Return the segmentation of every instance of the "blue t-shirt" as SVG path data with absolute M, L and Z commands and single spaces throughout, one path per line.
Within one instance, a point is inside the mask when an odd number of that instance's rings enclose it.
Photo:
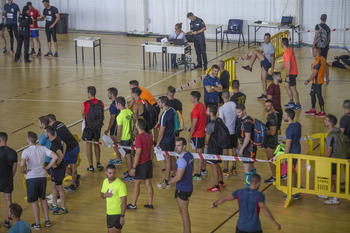
M 49 149 L 50 149 L 51 143 L 51 141 L 47 138 L 45 138 L 44 131 L 40 136 L 39 140 L 39 144 L 44 146 Z M 45 163 L 50 162 L 51 160 L 51 158 L 46 156 L 45 157 Z
M 176 162 L 175 168 L 176 172 L 179 167 L 179 169 L 183 169 L 185 170 L 183 176 L 181 180 L 177 182 L 176 186 L 176 190 L 182 191 L 185 192 L 192 192 L 193 190 L 193 177 L 192 177 L 194 161 L 193 155 L 189 152 L 188 151 L 184 153 L 179 155 L 179 157 Z
M 19 220 L 21 221 L 16 222 L 11 228 L 9 232 L 10 233 L 29 233 L 31 232 L 31 228 L 29 224 L 30 223 L 28 223 L 23 220 Z
M 4 5 L 4 9 L 6 12 L 6 23 L 9 24 L 16 24 L 17 22 L 17 14 L 20 10 L 17 4 L 13 3 L 11 5 L 7 4 Z
M 115 115 L 116 118 L 119 114 L 121 112 L 119 111 L 121 110 L 117 109 L 115 99 L 111 104 L 109 108 L 110 115 Z M 116 119 L 114 123 L 115 125 L 116 123 Z
M 165 127 L 165 131 L 163 137 L 161 141 L 161 143 L 168 143 L 174 141 L 175 141 L 175 112 L 173 108 L 167 108 L 162 114 L 160 120 L 160 126 L 164 126 Z
M 214 91 L 215 92 L 208 93 L 205 87 L 209 85 L 217 87 L 216 86 L 221 84 L 220 79 L 216 77 L 214 78 L 213 78 L 209 75 L 205 75 L 207 76 L 203 79 L 204 93 L 204 102 L 207 103 L 218 103 L 218 92 Z
M 249 188 L 239 189 L 232 193 L 233 198 L 238 200 L 239 208 L 239 216 L 237 224 L 237 228 L 242 231 L 249 232 L 261 231 L 261 225 L 259 217 L 260 209 L 259 202 L 265 202 L 265 198 L 264 194 L 255 189 L 251 189 Z
M 298 154 L 302 153 L 301 152 L 301 147 L 300 143 L 302 127 L 300 123 L 298 123 L 300 122 L 290 123 L 286 130 L 286 139 L 290 139 L 292 140 L 291 147 L 289 153 Z

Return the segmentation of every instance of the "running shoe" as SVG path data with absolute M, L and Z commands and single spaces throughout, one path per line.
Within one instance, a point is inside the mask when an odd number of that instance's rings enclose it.
M 272 176 L 271 177 L 263 182 L 266 184 L 271 184 L 276 181 L 276 178 Z
M 150 209 L 154 209 L 153 205 L 151 204 L 152 205 L 147 204 L 145 205 L 144 206 L 144 207 Z
M 37 230 L 41 230 L 41 224 L 40 223 L 38 224 L 34 223 L 30 226 L 33 228 Z
M 49 52 L 43 56 L 48 57 L 49 57 L 53 56 L 52 52 Z
M 28 54 L 31 56 L 36 54 L 34 50 L 33 50 Z
M 292 195 L 293 199 L 297 200 L 300 199 L 300 193 L 299 193 Z M 285 194 L 284 199 L 287 199 L 287 195 L 286 196 Z
M 203 176 L 207 176 L 207 174 L 208 174 L 206 169 L 205 169 L 201 171 L 201 175 Z
M 336 205 L 340 204 L 339 198 L 334 197 L 332 198 L 328 199 L 330 200 L 324 201 L 324 204 L 329 205 Z
M 310 109 L 310 110 L 305 112 L 306 115 L 315 115 L 316 114 L 316 110 L 314 109 Z
M 281 180 L 283 181 L 287 179 L 287 174 L 281 176 Z
M 137 206 L 136 205 L 128 204 L 127 207 L 127 209 L 137 209 Z
M 9 221 L 5 221 L 4 223 L 4 227 L 9 229 L 10 228 L 11 228 L 10 222 Z
M 37 57 L 40 57 L 41 56 L 41 52 L 40 51 L 37 53 Z
M 124 178 L 125 177 L 129 176 L 129 174 L 128 169 L 127 171 L 123 173 Z
M 252 72 L 252 68 L 248 65 L 246 66 L 242 66 L 242 68 L 251 72 Z
M 225 186 L 226 186 L 224 182 L 223 183 L 219 183 L 220 187 L 221 188 L 225 188 Z
M 117 159 L 111 159 L 109 162 L 109 164 L 120 165 L 122 164 L 122 160 L 115 158 Z
M 63 188 L 66 190 L 72 192 L 76 192 L 76 187 L 72 184 Z
M 58 52 L 55 52 L 54 55 L 54 57 L 58 57 Z
M 91 166 L 87 168 L 87 171 L 92 171 L 93 172 L 94 171 L 94 167 L 92 166 Z
M 322 195 L 317 195 L 318 197 L 324 199 L 328 199 L 328 196 Z
M 295 106 L 290 109 L 294 110 L 301 110 L 301 105 L 299 104 L 295 104 L 297 105 L 293 105 Z
M 223 178 L 230 178 L 230 173 L 228 172 L 223 172 Z
M 236 167 L 233 167 L 232 165 L 231 172 L 233 176 L 236 176 L 237 174 Z
M 193 177 L 193 181 L 201 181 L 202 180 L 202 176 L 200 175 L 195 174 Z
M 314 115 L 316 117 L 325 117 L 326 116 L 325 112 L 320 112 Z
M 104 167 L 98 162 L 96 165 L 97 169 L 102 170 Z
M 59 207 L 56 205 L 50 204 L 52 205 L 48 206 L 49 211 L 50 210 L 57 211 L 59 210 Z
M 163 183 L 165 183 L 165 179 L 156 185 L 158 186 L 156 187 L 161 188 Z M 168 188 L 172 186 L 168 184 L 167 187 Z
M 259 100 L 266 100 L 267 98 L 267 96 L 263 94 L 260 96 L 256 98 Z
M 51 225 L 51 221 L 50 220 L 46 220 L 45 222 L 45 226 L 48 227 L 52 226 Z
M 296 105 L 295 104 L 294 102 L 290 102 L 287 104 L 283 106 L 286 108 L 292 108 Z
M 207 191 L 212 192 L 216 192 L 220 191 L 220 187 L 218 188 L 217 189 L 214 185 L 212 188 L 207 189 Z
M 13 50 L 9 50 L 7 54 L 14 54 L 14 51 Z
M 67 208 L 63 209 L 64 208 L 60 208 L 59 210 L 53 212 L 53 215 L 59 215 L 68 214 L 69 213 Z
M 8 52 L 6 48 L 4 48 L 3 51 L 4 54 L 8 54 Z
M 129 176 L 127 176 L 121 179 L 122 181 L 126 181 L 133 182 L 133 177 Z

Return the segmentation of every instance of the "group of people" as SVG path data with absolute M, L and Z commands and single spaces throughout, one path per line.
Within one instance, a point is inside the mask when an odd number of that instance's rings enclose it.
M 42 0 L 44 7 L 42 17 L 38 10 L 34 8 L 32 2 L 27 2 L 21 12 L 18 5 L 11 0 L 8 0 L 3 9 L 0 8 L 1 15 L 0 20 L 0 38 L 2 41 L 4 54 L 15 54 L 14 62 L 18 62 L 20 58 L 23 44 L 24 44 L 24 59 L 26 63 L 32 62 L 31 61 L 28 56 L 34 56 L 41 57 L 41 45 L 39 35 L 38 21 L 45 21 L 45 30 L 47 38 L 48 51 L 45 55 L 46 58 L 51 56 L 58 57 L 58 46 L 56 32 L 57 23 L 60 19 L 60 15 L 58 9 L 50 4 L 50 0 Z M 5 26 L 3 22 L 3 18 L 6 18 L 6 25 L 10 38 L 10 49 L 7 50 L 4 34 Z M 14 46 L 14 38 L 17 42 L 17 48 L 15 53 Z M 51 38 L 54 43 L 55 53 L 52 52 L 52 45 Z M 34 41 L 36 40 L 38 52 L 35 52 Z M 30 46 L 32 49 L 29 53 Z

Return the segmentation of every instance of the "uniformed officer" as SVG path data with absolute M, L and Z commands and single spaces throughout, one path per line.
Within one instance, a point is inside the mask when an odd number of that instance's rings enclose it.
M 194 46 L 196 51 L 197 59 L 197 63 L 199 63 L 195 66 L 195 70 L 197 68 L 204 68 L 204 70 L 207 70 L 207 62 L 206 47 L 204 31 L 206 30 L 206 27 L 204 21 L 200 18 L 196 17 L 192 12 L 187 13 L 187 18 L 191 20 L 190 27 L 194 40 Z M 203 58 L 203 62 L 202 64 L 202 60 Z
M 30 30 L 30 26 L 32 23 L 32 18 L 28 15 L 29 11 L 29 7 L 27 5 L 23 7 L 22 13 L 19 17 L 19 26 L 18 41 L 17 48 L 14 61 L 17 62 L 19 61 L 23 42 L 24 42 L 24 58 L 26 63 L 32 62 L 29 58 L 29 50 Z

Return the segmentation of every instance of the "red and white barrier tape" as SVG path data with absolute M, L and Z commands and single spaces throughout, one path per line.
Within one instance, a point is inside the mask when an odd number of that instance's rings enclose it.
M 187 83 L 176 89 L 176 92 L 179 92 L 183 90 L 191 85 L 192 85 L 198 82 L 203 80 L 203 76 L 199 77 L 196 79 L 192 81 Z
M 336 29 L 332 29 L 330 30 L 334 32 L 335 31 L 350 31 L 350 28 L 345 28 L 343 29 L 339 28 L 341 29 L 334 28 Z M 305 30 L 301 31 L 294 31 L 297 33 L 302 33 L 315 32 L 315 30 Z

